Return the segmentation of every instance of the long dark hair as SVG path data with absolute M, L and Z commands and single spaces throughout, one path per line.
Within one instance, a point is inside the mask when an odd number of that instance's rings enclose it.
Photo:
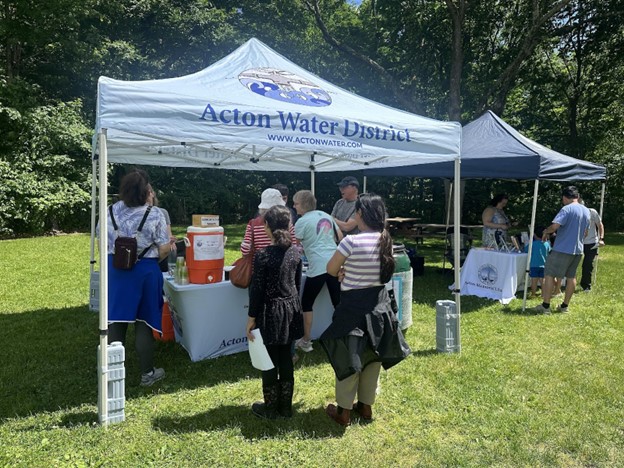
M 120 184 L 120 197 L 127 207 L 132 207 L 141 206 L 146 203 L 151 189 L 149 185 L 149 175 L 143 170 L 137 169 L 130 172 L 124 176 Z
M 490 206 L 496 207 L 501 201 L 509 198 L 507 194 L 505 193 L 501 193 L 496 195 L 491 199 L 490 204 Z
M 274 239 L 274 244 L 286 250 L 291 246 L 292 242 L 289 229 L 290 225 L 291 217 L 289 209 L 284 206 L 276 205 L 267 210 L 267 211 L 264 215 L 264 219 Z
M 379 241 L 380 263 L 380 282 L 384 284 L 391 280 L 395 267 L 395 261 L 393 257 L 393 245 L 391 236 L 386 227 L 386 208 L 382 197 L 373 193 L 366 193 L 360 195 L 356 201 L 355 208 L 359 212 L 363 222 L 371 229 L 381 233 Z

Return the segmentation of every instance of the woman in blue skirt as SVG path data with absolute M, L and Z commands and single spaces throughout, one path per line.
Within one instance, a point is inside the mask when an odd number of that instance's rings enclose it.
M 160 209 L 148 203 L 152 192 L 147 173 L 141 170 L 134 170 L 123 177 L 120 186 L 120 200 L 109 208 L 107 217 L 108 229 L 108 280 L 109 328 L 108 343 L 118 341 L 125 345 L 128 324 L 134 323 L 136 347 L 141 373 L 141 386 L 149 386 L 162 379 L 166 372 L 161 368 L 155 368 L 153 364 L 154 350 L 154 339 L 152 330 L 162 332 L 163 278 L 158 263 L 170 253 L 169 235 L 165 219 Z M 119 236 L 126 237 L 137 237 L 137 252 L 141 258 L 134 265 L 131 269 L 119 269 L 114 267 L 113 260 L 115 239 Z

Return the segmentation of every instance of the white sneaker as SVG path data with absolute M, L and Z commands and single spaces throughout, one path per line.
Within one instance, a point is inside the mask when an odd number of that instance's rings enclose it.
M 157 382 L 165 377 L 165 373 L 164 369 L 160 368 L 154 368 L 151 372 L 143 374 L 142 373 L 140 386 L 150 386 Z
M 556 310 L 560 313 L 568 313 L 569 309 L 569 306 L 563 307 L 560 305 L 559 305 Z
M 303 338 L 301 338 L 295 342 L 295 347 L 305 352 L 312 352 L 313 350 L 312 341 L 307 341 Z

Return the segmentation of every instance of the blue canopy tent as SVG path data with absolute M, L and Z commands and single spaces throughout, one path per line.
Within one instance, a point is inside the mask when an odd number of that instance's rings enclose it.
M 606 180 L 606 168 L 601 165 L 573 158 L 552 150 L 524 136 L 491 111 L 487 111 L 482 116 L 462 128 L 461 165 L 461 179 L 488 178 L 522 180 L 549 180 L 556 181 L 593 180 L 602 181 Z M 366 175 L 406 176 L 430 178 L 438 177 L 453 178 L 453 163 L 441 162 L 440 163 L 418 164 L 406 167 L 368 169 L 364 171 Z
M 534 232 L 539 183 L 540 180 L 560 181 L 602 181 L 600 212 L 602 218 L 605 190 L 606 170 L 604 166 L 564 155 L 546 147 L 524 136 L 491 111 L 487 111 L 482 116 L 462 128 L 461 165 L 461 179 L 490 178 L 520 180 L 535 180 L 534 192 L 530 232 Z M 451 179 L 454 173 L 453 165 L 447 162 L 429 164 L 415 164 L 408 167 L 368 169 L 364 171 L 366 175 L 407 176 L 427 178 L 439 177 Z M 529 268 L 529 262 L 527 261 L 523 306 L 525 310 Z M 532 247 L 529 243 L 529 260 L 531 255 Z

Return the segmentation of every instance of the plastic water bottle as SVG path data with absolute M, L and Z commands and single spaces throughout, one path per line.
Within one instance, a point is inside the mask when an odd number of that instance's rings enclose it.
M 170 278 L 175 278 L 176 261 L 177 255 L 177 254 L 175 250 L 171 250 L 168 256 L 168 273 Z
M 182 256 L 176 258 L 174 281 L 175 283 L 180 284 L 182 271 L 182 268 L 186 266 L 184 257 L 180 257 Z

